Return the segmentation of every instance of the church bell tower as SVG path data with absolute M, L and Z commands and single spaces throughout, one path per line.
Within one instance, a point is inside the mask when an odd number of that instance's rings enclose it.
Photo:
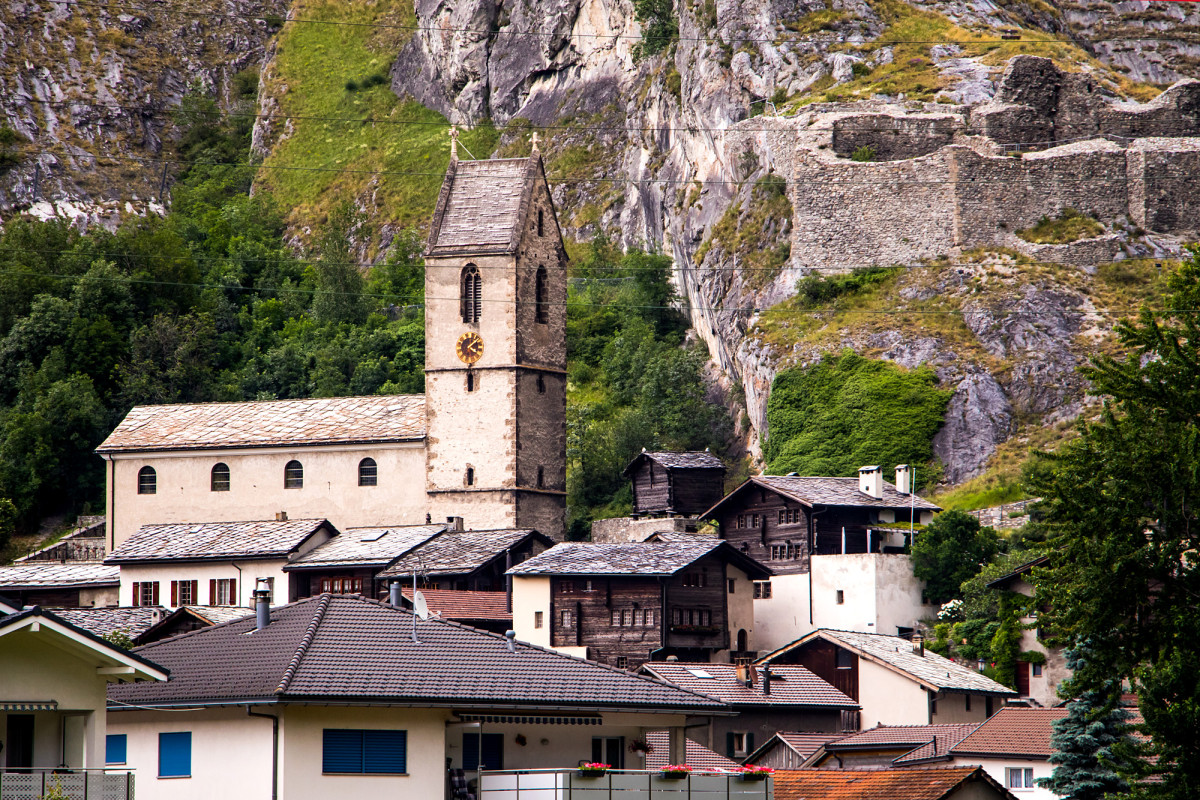
M 527 158 L 459 162 L 455 129 L 451 129 L 451 156 L 430 230 L 425 267 L 426 381 L 426 492 L 433 521 L 459 515 L 468 529 L 532 528 L 561 541 L 565 534 L 566 440 L 566 256 L 535 135 L 532 154 Z

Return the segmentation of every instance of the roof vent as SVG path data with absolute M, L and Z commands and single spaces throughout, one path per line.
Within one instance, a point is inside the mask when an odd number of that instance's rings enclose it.
M 882 472 L 881 467 L 877 466 L 864 466 L 859 469 L 859 487 L 860 491 L 872 498 L 877 500 L 881 500 L 883 496 L 882 491 Z
M 253 593 L 255 603 L 256 615 L 256 630 L 261 630 L 268 626 L 270 622 L 270 585 L 267 578 L 257 578 L 256 588 Z
M 288 520 L 288 515 L 286 511 L 279 511 L 275 513 L 275 521 L 283 522 Z
M 464 530 L 463 523 L 463 518 L 460 516 L 448 516 L 446 520 L 449 530 L 454 531 L 458 531 L 460 532 Z
M 401 595 L 402 582 L 397 579 L 391 581 L 389 587 L 389 601 L 391 606 L 399 608 L 401 605 Z
M 912 650 L 915 655 L 923 657 L 925 653 L 923 636 L 918 635 L 914 635 L 912 639 Z
M 677 662 L 679 661 L 678 656 L 674 655 L 668 655 L 665 660 L 668 662 Z
M 505 633 L 506 642 L 509 652 L 514 653 L 516 652 L 514 641 L 515 641 L 516 632 L 513 630 L 507 630 Z

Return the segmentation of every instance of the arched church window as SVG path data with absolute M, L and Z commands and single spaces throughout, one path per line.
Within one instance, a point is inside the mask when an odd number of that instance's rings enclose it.
M 303 487 L 303 467 L 300 461 L 292 460 L 285 465 L 285 489 L 298 489 Z
M 225 492 L 230 491 L 231 476 L 229 467 L 224 463 L 218 463 L 211 468 L 210 485 L 210 490 L 214 492 Z
M 546 269 L 543 265 L 539 265 L 536 272 L 535 281 L 535 287 L 536 321 L 539 323 L 548 323 L 547 273 Z
M 481 315 L 481 304 L 482 286 L 480 272 L 475 265 L 469 264 L 462 270 L 460 286 L 460 304 L 463 323 L 479 323 Z
M 374 459 L 368 457 L 361 460 L 358 467 L 359 475 L 359 486 L 377 486 L 377 464 Z
M 138 494 L 156 494 L 156 471 L 151 467 L 147 466 L 140 469 L 138 475 Z

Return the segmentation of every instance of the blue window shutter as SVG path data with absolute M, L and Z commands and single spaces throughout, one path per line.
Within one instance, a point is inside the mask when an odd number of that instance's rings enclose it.
M 463 766 L 464 770 L 470 771 L 478 769 L 479 765 L 479 740 L 480 734 L 476 733 L 465 733 L 463 739 Z
M 124 734 L 108 734 L 106 737 L 106 751 L 105 764 L 123 764 L 127 763 L 127 736 Z
M 322 772 L 327 773 L 363 773 L 363 730 L 324 729 L 323 734 L 323 761 Z
M 187 732 L 159 733 L 159 777 L 186 777 L 191 775 L 191 733 Z
M 364 752 L 364 773 L 406 773 L 407 732 L 403 730 L 367 730 L 363 732 Z

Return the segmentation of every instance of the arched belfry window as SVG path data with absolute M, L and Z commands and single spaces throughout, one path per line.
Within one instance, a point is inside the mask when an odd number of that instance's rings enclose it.
M 303 487 L 303 468 L 302 463 L 296 460 L 292 460 L 287 463 L 285 467 L 285 489 L 299 489 Z
M 224 463 L 218 463 L 211 468 L 210 489 L 214 492 L 226 492 L 230 490 L 230 468 Z
M 462 270 L 460 286 L 460 300 L 462 319 L 464 323 L 478 323 L 481 317 L 482 289 L 481 276 L 477 267 L 470 263 Z
M 548 323 L 547 273 L 546 269 L 543 265 L 539 265 L 536 270 L 535 283 L 535 297 L 536 319 L 537 323 Z
M 359 463 L 359 486 L 377 486 L 377 465 L 374 459 L 368 457 L 363 459 Z
M 147 466 L 140 469 L 138 475 L 138 494 L 156 494 L 156 471 L 151 467 Z

